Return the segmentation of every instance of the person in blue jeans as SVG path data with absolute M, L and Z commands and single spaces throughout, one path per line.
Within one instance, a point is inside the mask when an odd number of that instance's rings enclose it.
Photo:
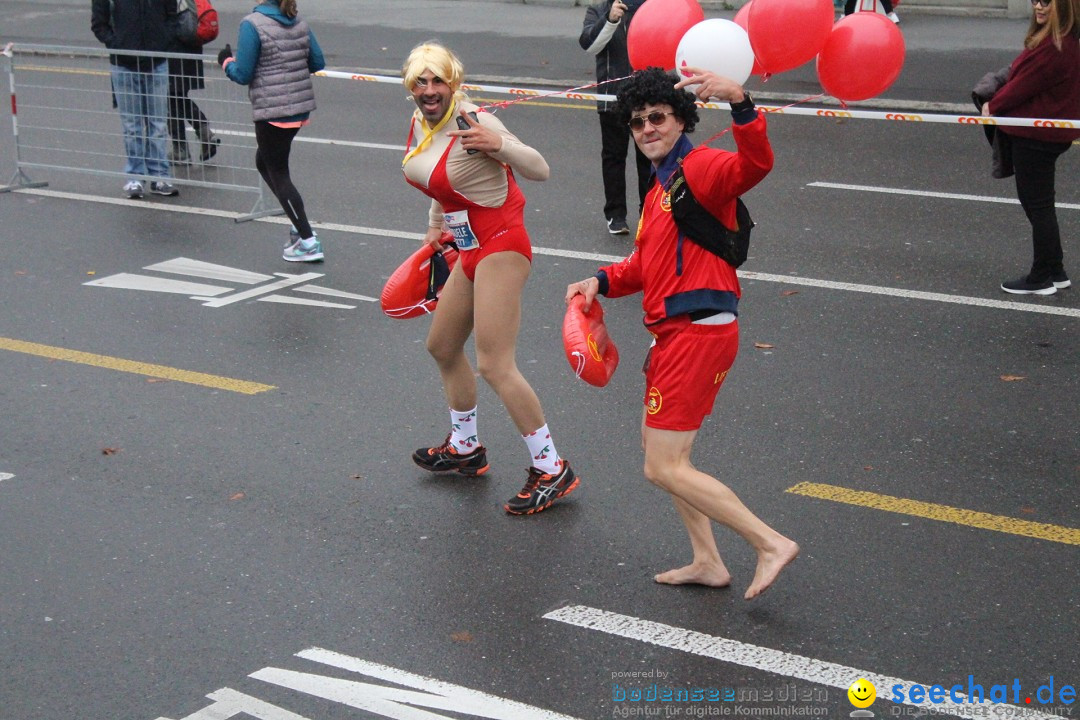
M 167 156 L 168 68 L 166 59 L 141 54 L 131 55 L 112 53 L 110 59 L 114 103 L 121 117 L 126 157 L 125 172 L 128 178 L 123 190 L 129 198 L 142 198 L 144 194 L 143 178 L 149 178 L 150 193 L 166 196 L 178 196 L 179 190 L 169 182 L 172 176 Z M 108 49 L 144 52 L 166 51 L 171 38 L 171 30 L 167 20 L 175 11 L 175 0 L 92 0 L 91 28 L 95 35 Z

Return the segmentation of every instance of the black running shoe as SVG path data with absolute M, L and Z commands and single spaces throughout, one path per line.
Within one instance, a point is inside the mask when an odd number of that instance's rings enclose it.
M 561 459 L 562 469 L 557 475 L 545 474 L 533 466 L 528 469 L 528 479 L 522 490 L 504 505 L 506 512 L 516 515 L 525 515 L 539 512 L 549 507 L 558 499 L 572 492 L 579 484 L 580 480 L 575 475 L 566 460 Z
M 477 476 L 486 472 L 490 467 L 486 458 L 486 449 L 481 445 L 468 454 L 460 454 L 453 446 L 448 435 L 442 446 L 416 449 L 412 457 L 413 461 L 420 467 L 426 470 L 438 473 L 455 471 L 466 476 Z
M 1030 276 L 1025 276 L 1015 280 L 1003 282 L 1000 287 L 1006 292 L 1012 294 L 1021 294 L 1050 295 L 1055 294 L 1058 288 L 1056 284 L 1049 279 L 1039 282 L 1034 282 L 1030 280 Z

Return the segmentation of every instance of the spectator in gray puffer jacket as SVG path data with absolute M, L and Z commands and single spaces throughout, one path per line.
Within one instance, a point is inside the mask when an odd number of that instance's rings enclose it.
M 301 197 L 291 179 L 288 164 L 292 141 L 302 126 L 308 124 L 310 114 L 316 107 L 311 74 L 326 67 L 323 53 L 307 23 L 298 17 L 296 0 L 265 0 L 241 21 L 235 58 L 229 45 L 219 52 L 218 59 L 230 80 L 249 87 L 257 144 L 256 167 L 293 224 L 289 244 L 284 248 L 283 259 L 292 262 L 315 262 L 324 260 L 323 247 L 310 226 Z

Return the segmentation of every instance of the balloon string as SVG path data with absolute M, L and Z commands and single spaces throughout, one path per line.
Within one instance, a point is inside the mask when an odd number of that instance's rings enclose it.
M 768 110 L 761 109 L 760 112 L 782 112 L 782 111 L 800 104 L 816 100 L 825 96 L 824 92 L 815 95 L 806 97 L 783 106 Z M 731 126 L 715 134 L 703 142 L 702 145 L 707 145 L 731 131 Z M 841 105 L 846 108 L 846 106 L 841 100 Z

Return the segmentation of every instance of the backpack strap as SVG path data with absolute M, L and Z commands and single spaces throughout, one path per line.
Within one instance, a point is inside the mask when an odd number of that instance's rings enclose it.
M 669 191 L 672 216 L 681 234 L 688 239 L 737 268 L 745 262 L 748 252 L 750 233 L 755 224 L 741 198 L 736 197 L 736 216 L 737 228 L 732 231 L 696 200 L 684 175 L 684 169 L 680 160 L 679 167 L 672 176 Z

